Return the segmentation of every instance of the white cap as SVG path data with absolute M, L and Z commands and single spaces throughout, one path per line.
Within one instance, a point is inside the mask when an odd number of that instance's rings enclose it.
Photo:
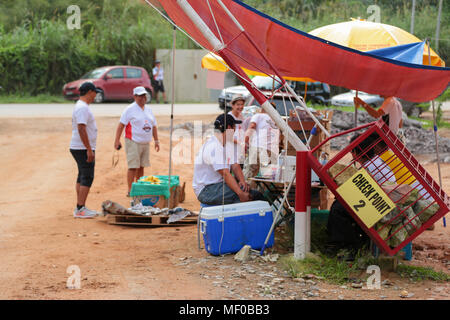
M 135 88 L 134 87 L 133 94 L 134 95 L 140 95 L 147 94 L 147 90 L 144 87 L 140 86 Z

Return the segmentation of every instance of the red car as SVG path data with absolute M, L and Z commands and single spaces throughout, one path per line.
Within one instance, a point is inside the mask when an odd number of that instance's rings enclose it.
M 153 89 L 150 78 L 147 72 L 144 68 L 133 66 L 105 66 L 93 70 L 87 73 L 78 80 L 70 82 L 64 85 L 63 90 L 63 94 L 66 99 L 73 100 L 77 100 L 79 97 L 79 86 L 86 81 L 92 81 L 96 87 L 103 90 L 97 94 L 94 103 L 100 103 L 106 100 L 122 100 L 133 101 L 133 89 L 138 86 L 142 86 L 145 87 L 148 93 L 148 97 L 147 102 L 150 102 L 153 95 Z

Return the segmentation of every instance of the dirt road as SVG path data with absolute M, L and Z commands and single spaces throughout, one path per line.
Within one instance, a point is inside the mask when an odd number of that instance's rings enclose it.
M 232 256 L 214 257 L 197 248 L 196 226 L 161 228 L 130 228 L 110 225 L 102 218 L 88 220 L 74 219 L 72 215 L 75 204 L 74 184 L 76 173 L 76 165 L 68 150 L 71 132 L 71 118 L 4 119 L 0 120 L 0 146 L 2 153 L 0 160 L 0 252 L 0 299 L 264 299 L 296 299 L 304 297 L 304 285 L 290 280 L 277 265 L 255 259 L 252 264 L 242 265 L 234 261 Z M 111 168 L 114 134 L 118 118 L 97 118 L 98 136 L 95 179 L 87 204 L 91 209 L 100 210 L 102 201 L 110 199 L 128 207 L 129 200 L 126 196 L 126 160 L 122 149 L 118 166 Z M 431 283 L 411 284 L 393 276 L 389 279 L 398 284 L 377 292 L 360 291 L 332 286 L 320 281 L 320 295 L 310 297 L 314 299 L 382 299 L 386 298 L 399 299 L 399 290 L 405 288 L 415 293 L 414 299 L 448 299 L 448 284 Z M 428 231 L 416 242 L 426 247 L 421 254 L 425 257 L 414 264 L 433 265 L 438 269 L 449 271 L 445 261 L 449 259 L 449 231 L 439 223 L 434 231 Z M 168 174 L 169 132 L 160 130 L 162 149 L 158 154 L 152 148 L 151 157 L 152 167 L 145 172 L 149 174 Z M 191 188 L 192 166 L 174 165 L 174 172 L 187 182 L 185 208 L 198 211 L 198 204 Z M 66 288 L 69 266 L 77 266 L 81 274 L 81 290 L 71 290 Z M 267 294 L 261 291 L 261 283 L 281 278 L 280 295 Z M 200 119 L 209 122 L 215 117 L 195 115 L 175 119 L 178 123 Z M 450 165 L 445 165 L 444 182 L 446 192 L 450 193 Z M 435 245 L 438 257 L 425 256 L 433 250 L 429 245 Z M 437 171 L 431 163 L 428 167 L 433 177 L 437 177 Z M 169 119 L 160 117 L 159 126 L 167 126 Z

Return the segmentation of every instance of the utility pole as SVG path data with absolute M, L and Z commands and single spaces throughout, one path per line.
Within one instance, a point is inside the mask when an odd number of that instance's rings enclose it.
M 414 24 L 415 12 L 416 0 L 412 0 L 412 7 L 411 14 L 411 18 L 410 33 L 413 34 L 414 34 Z
M 439 45 L 439 35 L 440 31 L 441 15 L 443 3 L 443 0 L 440 0 L 439 3 L 438 15 L 437 20 L 436 33 L 436 37 L 435 35 L 436 42 L 435 49 L 436 53 L 438 53 Z

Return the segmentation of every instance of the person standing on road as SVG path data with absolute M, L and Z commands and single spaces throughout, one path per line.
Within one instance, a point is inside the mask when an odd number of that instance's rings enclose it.
M 159 60 L 155 60 L 155 66 L 152 71 L 153 75 L 153 78 L 155 97 L 156 102 L 159 103 L 158 94 L 158 92 L 161 92 L 163 96 L 163 100 L 167 105 L 168 101 L 167 103 L 165 92 L 163 80 L 164 80 L 164 70 L 161 65 Z
M 88 209 L 85 205 L 94 177 L 95 157 L 95 153 L 97 134 L 97 128 L 94 116 L 89 106 L 94 100 L 99 91 L 92 82 L 85 82 L 79 87 L 80 97 L 75 105 L 72 116 L 72 135 L 70 145 L 70 151 L 77 164 L 78 170 L 78 174 L 76 182 L 77 204 L 76 208 L 73 213 L 74 218 L 93 218 L 99 214 L 95 211 Z
M 156 152 L 159 152 L 160 148 L 158 137 L 157 122 L 150 107 L 146 106 L 147 96 L 147 92 L 145 88 L 141 86 L 134 88 L 133 93 L 135 102 L 129 105 L 122 113 L 116 132 L 114 147 L 118 150 L 122 147 L 120 140 L 122 133 L 125 127 L 125 149 L 127 157 L 128 169 L 127 175 L 128 191 L 127 197 L 129 196 L 133 182 L 138 181 L 144 174 L 144 167 L 150 166 L 149 155 L 150 151 L 149 143 L 154 139 Z

